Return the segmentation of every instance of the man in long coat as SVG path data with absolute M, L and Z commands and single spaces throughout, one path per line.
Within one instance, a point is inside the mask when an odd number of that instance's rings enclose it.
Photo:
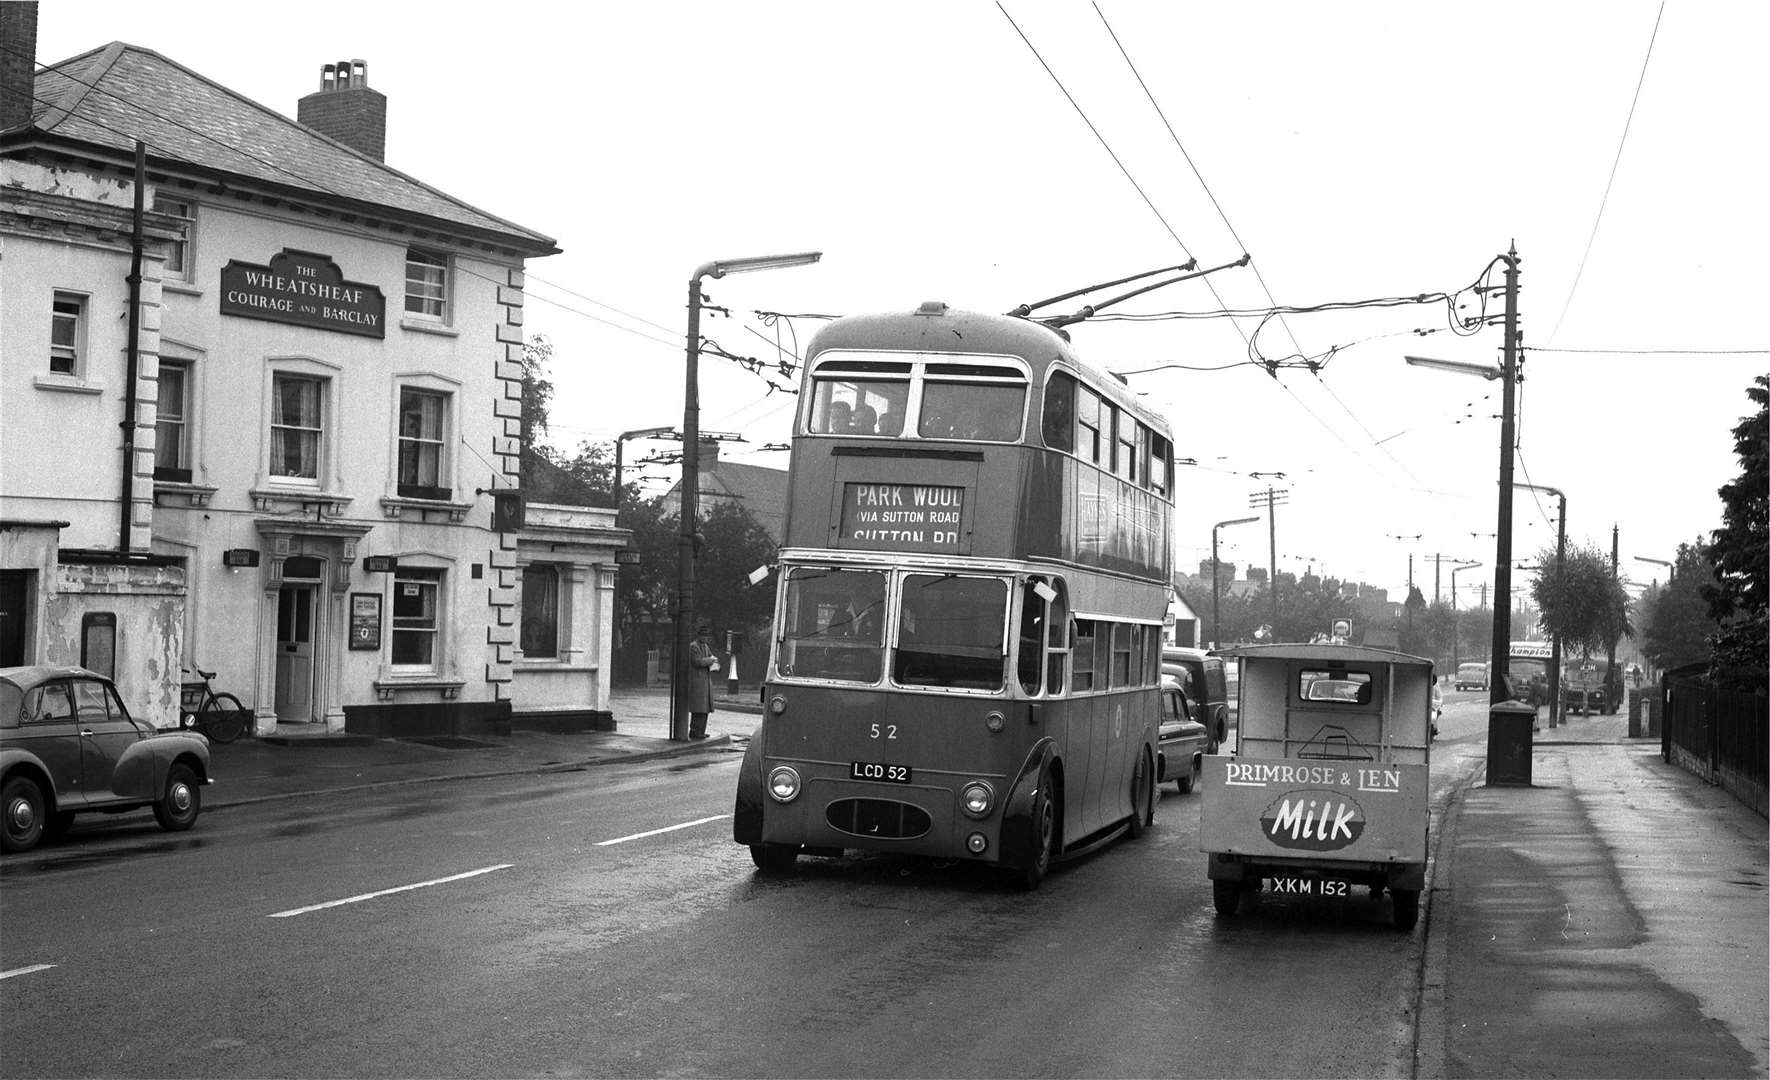
M 690 669 L 687 690 L 687 707 L 690 714 L 689 738 L 695 740 L 705 739 L 708 715 L 713 709 L 712 675 L 720 664 L 711 644 L 712 627 L 705 623 L 698 626 L 695 639 L 691 644 L 689 654 Z

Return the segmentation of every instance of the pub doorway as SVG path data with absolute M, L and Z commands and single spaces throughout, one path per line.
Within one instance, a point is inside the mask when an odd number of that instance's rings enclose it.
M 315 607 L 324 569 L 322 560 L 309 556 L 293 556 L 284 561 L 283 583 L 278 592 L 274 708 L 278 724 L 314 721 L 315 649 Z

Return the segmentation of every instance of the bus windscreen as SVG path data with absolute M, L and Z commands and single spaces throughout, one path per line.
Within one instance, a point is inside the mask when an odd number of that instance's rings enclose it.
M 993 690 L 1002 689 L 1005 674 L 1004 633 L 1007 594 L 1006 583 L 999 579 L 950 575 L 909 574 L 904 577 L 898 641 L 893 669 L 894 681 L 901 685 Z

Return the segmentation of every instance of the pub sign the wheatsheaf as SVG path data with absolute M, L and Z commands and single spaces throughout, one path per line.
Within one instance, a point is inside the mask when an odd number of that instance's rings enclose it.
M 221 270 L 220 313 L 378 338 L 385 338 L 385 300 L 378 286 L 344 280 L 340 268 L 328 256 L 286 248 L 266 266 L 231 260 Z

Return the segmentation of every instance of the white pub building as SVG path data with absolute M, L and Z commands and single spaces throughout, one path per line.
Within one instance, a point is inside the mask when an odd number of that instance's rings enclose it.
M 369 86 L 362 61 L 323 65 L 318 89 L 298 103 L 298 121 L 248 100 L 151 50 L 118 42 L 35 70 L 35 4 L 0 4 L 0 315 L 0 665 L 73 662 L 113 675 L 130 707 L 163 728 L 177 723 L 180 685 L 199 666 L 254 710 L 256 733 L 457 734 L 500 730 L 529 718 L 555 726 L 606 726 L 615 554 L 628 541 L 610 509 L 526 503 L 519 491 L 525 260 L 558 253 L 552 239 L 464 203 L 383 164 L 386 98 Z

